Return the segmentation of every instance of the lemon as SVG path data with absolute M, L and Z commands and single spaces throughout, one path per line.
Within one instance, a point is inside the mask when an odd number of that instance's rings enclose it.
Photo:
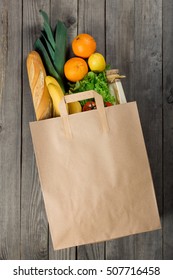
M 88 62 L 88 64 L 91 70 L 92 71 L 97 72 L 101 72 L 105 70 L 106 64 L 105 59 L 103 55 L 99 53 L 94 53 L 89 57 Z

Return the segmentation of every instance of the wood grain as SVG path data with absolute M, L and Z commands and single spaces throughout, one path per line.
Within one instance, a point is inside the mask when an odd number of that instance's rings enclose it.
M 78 19 L 78 34 L 83 33 L 88 33 L 94 37 L 97 43 L 97 51 L 102 53 L 104 56 L 105 52 L 105 19 L 104 15 L 105 7 L 105 1 L 103 0 L 98 1 L 86 0 L 80 0 L 79 3 L 78 12 L 79 10 Z M 81 246 L 78 246 L 77 253 L 77 259 L 104 259 L 104 246 L 105 246 L 104 242 L 100 242 L 100 243 Z
M 21 134 L 21 25 L 22 27 L 21 14 L 22 5 L 21 1 L 15 1 L 1 1 L 0 4 L 1 17 L 0 34 L 0 103 L 0 182 L 0 259 L 20 259 L 20 180 L 20 174 Z
M 69 45 L 67 57 L 72 56 L 72 51 L 70 47 L 72 39 L 77 35 L 77 0 L 59 0 L 61 1 L 52 0 L 51 3 L 51 24 L 54 28 L 58 19 L 64 22 L 65 24 L 68 28 L 68 47 Z M 54 251 L 53 248 L 51 240 L 50 239 L 49 250 L 49 259 L 76 259 L 76 248 L 72 248 L 61 250 Z
M 106 59 L 111 68 L 118 68 L 121 74 L 126 74 L 126 79 L 122 81 L 123 87 L 128 101 L 134 100 L 134 0 L 121 0 L 115 1 L 111 0 L 106 2 Z M 130 237 L 122 238 L 115 240 L 106 242 L 106 259 L 134 259 L 134 237 L 132 236 Z
M 0 17 L 1 21 L 0 30 L 0 164 L 0 259 L 112 259 L 173 259 L 173 202 L 172 185 L 173 161 L 172 157 L 173 149 L 173 81 L 172 74 L 173 64 L 172 57 L 173 35 L 173 5 L 172 0 L 58 0 L 29 0 L 0 0 Z M 122 82 L 128 101 L 136 100 L 138 105 L 140 117 L 149 158 L 159 209 L 162 219 L 163 230 L 146 233 L 105 242 L 72 248 L 65 250 L 53 251 L 37 170 L 29 126 L 29 122 L 35 119 L 32 101 L 25 64 L 28 52 L 32 50 L 35 39 L 39 36 L 42 24 L 42 19 L 39 13 L 40 8 L 49 13 L 53 27 L 58 17 L 68 25 L 69 45 L 77 33 L 86 32 L 94 36 L 97 42 L 97 51 L 106 55 L 107 63 L 111 64 L 112 68 L 119 68 L 121 73 L 128 77 Z M 69 47 L 68 56 L 73 56 Z
M 126 79 L 122 80 L 123 87 L 127 98 L 128 102 L 134 100 L 134 51 L 135 53 L 134 44 L 134 26 L 135 0 L 120 0 L 116 1 L 110 0 L 112 1 L 106 1 L 106 59 L 108 64 L 110 64 L 111 68 L 118 68 L 121 74 L 126 75 Z
M 77 30 L 78 14 L 78 1 L 76 0 L 64 0 L 55 1 L 57 0 L 52 0 L 51 3 L 51 22 L 54 29 L 57 19 L 63 21 L 68 29 L 68 40 L 67 44 L 68 46 L 67 59 L 73 56 L 74 54 L 72 53 L 71 44 L 71 43 L 73 39 L 77 34 Z
M 135 1 L 135 81 L 135 99 L 137 102 L 147 150 L 157 198 L 160 214 L 162 213 L 162 124 L 162 48 L 162 1 L 160 0 L 155 1 L 145 0 Z M 162 259 L 162 232 L 160 231 L 138 235 L 136 236 L 135 247 L 135 259 Z
M 173 78 L 172 74 L 173 68 L 172 52 L 173 40 L 173 3 L 171 0 L 167 0 L 163 2 L 163 131 L 164 135 L 163 150 L 164 154 L 163 163 L 163 180 L 164 192 L 163 199 L 164 197 L 163 210 L 163 258 L 167 260 L 173 260 L 173 204 L 173 182 L 172 178 L 173 170 L 173 116 Z
M 48 259 L 48 225 L 40 186 L 33 148 L 29 126 L 29 122 L 35 119 L 35 114 L 33 108 L 31 93 L 28 82 L 28 79 L 26 69 L 26 58 L 28 54 L 33 48 L 33 43 L 40 34 L 42 23 L 42 19 L 39 13 L 39 9 L 43 9 L 49 13 L 49 1 L 40 1 L 24 1 L 23 6 L 23 106 L 22 113 L 23 117 L 22 126 L 22 180 L 21 203 L 21 259 Z
M 78 14 L 78 34 L 83 33 L 88 33 L 94 37 L 96 41 L 97 45 L 97 47 L 96 52 L 101 52 L 104 56 L 105 52 L 105 43 L 106 45 L 105 38 L 105 1 L 103 0 L 98 1 L 86 0 L 81 0 L 79 1 Z

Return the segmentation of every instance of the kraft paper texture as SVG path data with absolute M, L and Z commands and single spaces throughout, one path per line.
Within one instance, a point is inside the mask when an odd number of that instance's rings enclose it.
M 125 104 L 112 106 L 94 110 L 56 118 L 40 121 L 30 123 L 30 126 L 36 158 L 42 191 L 54 249 L 60 249 L 85 244 L 108 240 L 139 233 L 155 230 L 160 228 L 160 221 L 151 174 L 139 118 L 136 102 L 133 102 Z M 105 130 L 105 120 L 108 124 Z M 70 134 L 66 132 L 70 130 Z

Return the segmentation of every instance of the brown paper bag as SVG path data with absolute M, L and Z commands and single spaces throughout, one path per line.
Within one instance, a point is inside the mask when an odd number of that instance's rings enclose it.
M 119 105 L 112 106 L 104 108 L 102 97 L 97 93 L 92 91 L 65 96 L 60 105 L 61 117 L 30 123 L 33 142 L 43 195 L 53 243 L 54 249 L 60 249 L 78 245 L 108 240 L 137 233 L 160 229 L 160 222 L 149 164 L 138 114 L 137 107 L 135 102 Z M 95 110 L 68 115 L 64 101 L 68 102 L 95 97 L 97 109 Z

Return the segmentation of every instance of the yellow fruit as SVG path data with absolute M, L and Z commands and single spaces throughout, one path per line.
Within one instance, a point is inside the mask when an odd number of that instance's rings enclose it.
M 105 59 L 103 55 L 99 53 L 95 53 L 91 55 L 88 60 L 88 64 L 91 70 L 92 71 L 97 72 L 101 72 L 105 70 L 106 64 Z
M 69 110 L 69 114 L 72 114 L 77 113 L 82 111 L 82 108 L 80 102 L 76 101 L 76 102 L 69 103 L 68 106 Z
M 56 117 L 60 116 L 60 114 L 59 107 L 58 107 L 60 102 L 64 96 L 63 92 L 60 86 L 58 85 L 60 84 L 54 85 L 56 84 L 49 83 L 47 87 L 48 87 L 48 90 L 53 102 L 53 116 Z
M 51 76 L 46 76 L 45 81 L 47 86 L 47 88 L 49 84 L 53 84 L 59 87 L 59 84 L 55 78 Z

